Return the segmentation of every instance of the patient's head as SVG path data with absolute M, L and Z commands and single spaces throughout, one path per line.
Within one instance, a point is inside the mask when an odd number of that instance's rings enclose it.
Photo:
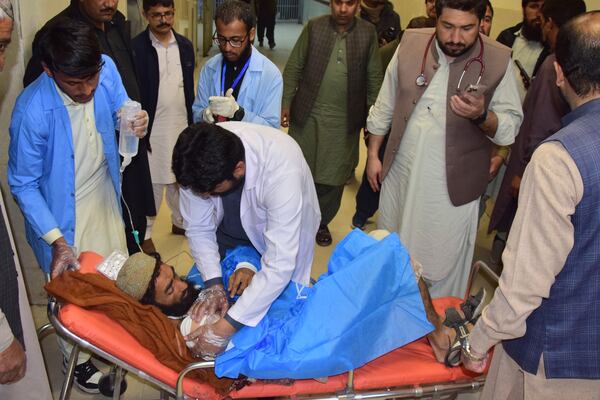
M 126 293 L 138 300 L 143 304 L 155 305 L 165 314 L 171 316 L 184 316 L 196 299 L 200 291 L 187 281 L 180 278 L 175 272 L 173 267 L 162 262 L 158 253 L 153 256 L 142 253 L 136 253 L 128 258 L 123 267 L 119 272 L 116 282 L 117 286 Z

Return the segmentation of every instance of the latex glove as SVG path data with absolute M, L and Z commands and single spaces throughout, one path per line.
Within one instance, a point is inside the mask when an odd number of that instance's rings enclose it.
M 136 115 L 132 122 L 133 131 L 138 138 L 142 138 L 146 136 L 149 120 L 148 113 L 144 110 L 140 110 Z
M 222 116 L 228 118 L 233 118 L 234 115 L 240 108 L 232 94 L 234 89 L 229 88 L 224 96 L 213 96 L 209 97 L 209 107 L 213 115 L 217 115 Z
M 225 291 L 222 285 L 215 285 L 201 291 L 197 300 L 188 311 L 188 315 L 196 322 L 200 322 L 205 315 L 212 314 L 218 314 L 221 318 L 225 315 L 229 307 L 229 305 Z
M 235 295 L 241 295 L 250 283 L 255 273 L 254 271 L 248 268 L 241 267 L 235 270 L 235 272 L 231 275 L 228 284 L 229 295 L 232 299 Z
M 26 370 L 26 355 L 21 344 L 17 339 L 13 339 L 11 345 L 0 354 L 0 385 L 8 384 L 16 382 L 24 377 Z
M 215 358 L 219 354 L 223 352 L 226 348 L 232 335 L 235 333 L 235 329 L 225 320 L 221 318 L 216 323 L 208 325 L 201 326 L 185 337 L 186 342 L 193 342 L 194 346 L 191 349 L 192 353 L 197 357 L 210 360 Z
M 79 269 L 79 263 L 72 247 L 65 241 L 64 237 L 61 237 L 52 243 L 52 249 L 51 276 L 52 280 L 68 269 Z
M 211 124 L 215 122 L 215 120 L 212 112 L 209 106 L 202 111 L 202 119 L 206 122 Z

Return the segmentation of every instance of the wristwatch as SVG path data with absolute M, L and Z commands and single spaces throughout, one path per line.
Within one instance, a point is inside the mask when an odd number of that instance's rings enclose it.
M 244 118 L 245 114 L 245 111 L 243 107 L 239 106 L 239 109 L 236 111 L 231 119 L 231 120 L 236 121 L 240 121 Z
M 468 359 L 473 362 L 480 362 L 486 359 L 487 353 L 482 356 L 478 354 L 473 352 L 468 337 L 463 340 L 462 347 L 462 354 Z
M 488 111 L 489 110 L 485 109 L 484 113 L 478 117 L 470 120 L 472 123 L 478 126 L 485 122 L 487 118 L 488 112 Z

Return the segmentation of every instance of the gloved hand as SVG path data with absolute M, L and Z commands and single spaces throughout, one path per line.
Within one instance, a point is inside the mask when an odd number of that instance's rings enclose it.
M 222 285 L 215 285 L 201 291 L 196 301 L 188 311 L 188 315 L 196 322 L 200 322 L 205 315 L 210 314 L 218 314 L 221 318 L 225 315 L 229 307 L 229 305 L 225 291 Z
M 146 136 L 149 120 L 148 113 L 144 110 L 140 110 L 136 115 L 132 122 L 134 134 L 139 138 L 142 138 Z
M 191 342 L 195 343 L 191 350 L 196 357 L 200 357 L 206 360 L 212 360 L 226 349 L 228 343 L 235 330 L 230 324 L 223 319 L 221 319 L 213 324 L 201 326 L 185 337 L 186 342 Z
M 231 88 L 226 91 L 225 96 L 209 96 L 209 107 L 213 115 L 217 115 L 222 116 L 228 118 L 233 118 L 234 115 L 240 108 L 232 94 L 234 90 Z
M 66 270 L 70 268 L 73 269 L 79 269 L 79 263 L 72 247 L 65 241 L 64 237 L 61 237 L 52 243 L 52 252 L 51 275 L 52 280 L 57 277 Z
M 202 112 L 202 119 L 206 122 L 211 124 L 215 122 L 215 119 L 211 110 L 209 105 L 209 107 L 206 107 Z

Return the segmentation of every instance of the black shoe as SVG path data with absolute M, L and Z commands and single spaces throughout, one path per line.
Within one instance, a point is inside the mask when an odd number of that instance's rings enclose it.
M 101 371 L 94 365 L 91 360 L 89 360 L 76 366 L 74 372 L 74 382 L 76 383 L 80 390 L 90 394 L 95 394 L 100 393 L 98 381 L 99 382 L 103 375 Z M 68 361 L 63 358 L 63 373 L 66 373 Z
M 352 226 L 353 228 L 357 228 L 361 230 L 364 230 L 364 228 L 367 222 L 368 218 L 364 217 L 359 211 L 357 211 L 352 218 Z
M 273 43 L 269 43 L 269 47 L 272 51 L 276 46 L 275 42 L 271 42 Z
M 263 47 L 263 42 L 261 39 L 259 42 L 259 47 Z
M 332 237 L 330 232 L 327 226 L 325 225 L 320 225 L 320 226 L 316 235 L 316 243 L 321 246 L 327 246 L 331 245 L 332 241 Z

